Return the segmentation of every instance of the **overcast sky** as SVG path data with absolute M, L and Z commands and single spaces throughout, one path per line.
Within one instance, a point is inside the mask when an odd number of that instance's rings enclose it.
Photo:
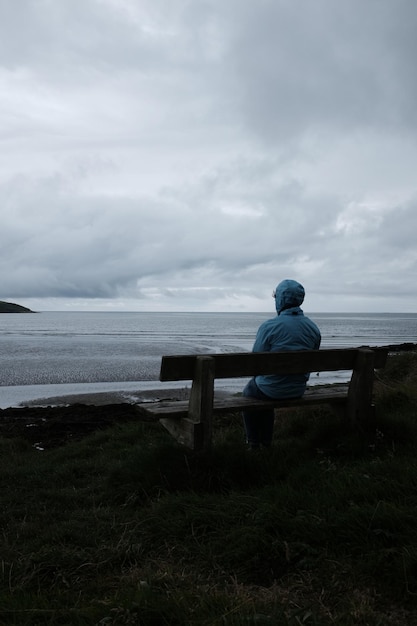
M 306 288 L 305 311 L 417 312 L 417 1 L 405 0 L 0 0 L 0 298 L 40 310 L 114 310 L 273 311 L 272 290 L 283 277 L 299 280 Z

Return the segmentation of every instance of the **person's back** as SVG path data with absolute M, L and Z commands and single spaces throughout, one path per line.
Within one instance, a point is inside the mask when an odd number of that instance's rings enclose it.
M 276 305 L 277 316 L 264 322 L 259 328 L 253 348 L 253 352 L 270 352 L 290 350 L 310 350 L 320 348 L 321 335 L 317 325 L 305 315 L 300 307 L 304 299 L 305 292 L 303 286 L 296 281 L 287 279 L 279 283 L 274 293 Z M 309 373 L 303 374 L 275 375 L 256 376 L 250 380 L 243 391 L 243 396 L 261 399 L 301 397 L 306 389 Z M 257 448 L 261 445 L 269 447 L 272 440 L 274 417 L 274 409 L 244 410 L 243 415 L 247 441 L 251 448 Z
M 321 340 L 320 331 L 314 322 L 305 316 L 300 306 L 304 299 L 304 288 L 298 282 L 291 280 L 284 280 L 278 286 L 274 293 L 276 305 L 277 316 L 263 323 L 260 327 L 252 350 L 256 352 L 266 351 L 270 352 L 288 350 L 300 350 L 319 349 Z M 256 376 L 255 381 L 260 390 L 269 397 L 278 398 L 298 397 L 304 393 L 309 374 L 281 376 L 274 375 L 264 376 Z

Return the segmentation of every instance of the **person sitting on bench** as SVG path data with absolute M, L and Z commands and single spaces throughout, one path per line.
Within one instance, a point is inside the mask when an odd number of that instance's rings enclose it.
M 258 329 L 252 352 L 271 352 L 291 350 L 312 350 L 319 349 L 321 341 L 320 331 L 316 324 L 305 315 L 300 307 L 304 300 L 305 294 L 304 286 L 294 280 L 286 279 L 279 283 L 273 294 L 276 306 L 277 316 L 264 322 Z M 247 384 L 243 391 L 243 396 L 261 399 L 297 398 L 303 396 L 309 377 L 309 373 L 304 374 L 278 375 L 262 375 L 253 377 Z M 247 409 L 242 412 L 247 442 L 250 449 L 256 449 L 262 446 L 267 447 L 271 446 L 274 424 L 274 409 Z

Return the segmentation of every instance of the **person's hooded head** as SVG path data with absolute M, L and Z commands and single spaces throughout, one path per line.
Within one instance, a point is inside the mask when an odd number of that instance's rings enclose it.
M 282 311 L 293 308 L 300 307 L 304 300 L 305 295 L 305 291 L 303 286 L 295 280 L 285 279 L 279 283 L 274 292 L 276 308 L 278 316 Z

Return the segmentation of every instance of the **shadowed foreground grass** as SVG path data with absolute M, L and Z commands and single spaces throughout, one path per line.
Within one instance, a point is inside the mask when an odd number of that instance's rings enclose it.
M 157 423 L 125 423 L 51 450 L 39 451 L 22 439 L 0 439 L 0 479 L 1 483 L 0 624 L 125 625 L 317 625 L 364 626 L 417 624 L 417 354 L 406 354 L 392 359 L 377 387 L 378 409 L 375 420 L 358 434 L 325 410 L 280 412 L 272 451 L 249 453 L 244 449 L 239 415 L 218 418 L 215 445 L 211 453 L 196 455 L 177 445 Z

